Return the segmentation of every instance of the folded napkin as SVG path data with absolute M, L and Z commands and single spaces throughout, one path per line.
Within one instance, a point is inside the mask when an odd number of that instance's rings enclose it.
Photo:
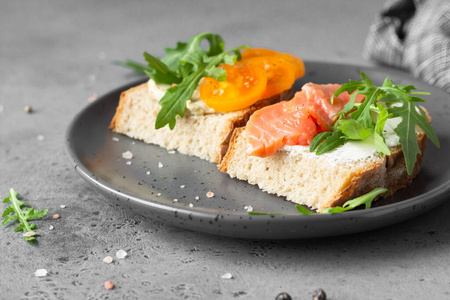
M 363 57 L 374 62 L 404 69 L 410 72 L 415 76 L 450 93 L 450 0 L 388 0 L 374 23 L 370 28 L 368 37 L 365 44 L 363 53 Z

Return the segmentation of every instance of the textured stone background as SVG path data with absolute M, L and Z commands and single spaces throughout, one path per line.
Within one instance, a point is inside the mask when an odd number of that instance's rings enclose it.
M 49 208 L 49 215 L 36 222 L 40 235 L 36 244 L 28 244 L 11 228 L 0 227 L 0 299 L 274 299 L 279 292 L 286 291 L 295 299 L 310 299 L 314 289 L 323 288 L 331 299 L 441 299 L 450 297 L 450 223 L 448 219 L 450 204 L 445 204 L 422 216 L 391 227 L 356 235 L 322 239 L 291 241 L 268 241 L 238 240 L 201 234 L 172 227 L 134 214 L 112 204 L 87 185 L 72 168 L 65 153 L 64 138 L 66 127 L 78 111 L 87 105 L 89 97 L 102 94 L 136 79 L 128 71 L 111 65 L 111 61 L 129 58 L 140 61 L 143 50 L 162 55 L 162 49 L 201 31 L 219 32 L 231 47 L 246 43 L 291 52 L 308 60 L 335 61 L 354 64 L 369 64 L 360 57 L 364 39 L 370 24 L 385 1 L 360 0 L 320 1 L 62 1 L 0 1 L 0 193 L 6 198 L 9 187 L 14 187 L 24 199 L 39 209 Z M 102 261 L 107 254 L 114 257 L 119 248 L 128 251 L 127 258 L 108 264 Z M 42 267 L 49 271 L 47 277 L 35 277 L 34 272 Z M 109 279 L 117 286 L 112 290 L 106 290 L 102 284 Z M 27 104 L 35 110 L 31 115 L 23 111 Z M 221 279 L 226 272 L 233 274 L 233 279 Z M 52 220 L 52 214 L 60 214 L 60 219 Z

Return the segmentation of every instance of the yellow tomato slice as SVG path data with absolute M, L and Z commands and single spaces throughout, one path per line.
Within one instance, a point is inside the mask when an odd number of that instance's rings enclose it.
M 206 76 L 202 81 L 200 87 L 200 97 L 207 105 L 217 111 L 222 112 L 233 111 L 243 109 L 250 106 L 259 100 L 264 98 L 262 96 L 266 88 L 267 82 L 267 77 L 265 69 L 261 62 L 246 62 L 240 61 L 232 65 L 224 64 L 220 66 L 227 71 L 227 80 L 222 82 Z
M 283 58 L 276 56 L 259 56 L 241 60 L 244 62 L 254 65 L 262 63 L 266 72 L 267 76 L 267 84 L 264 92 L 261 96 L 261 99 L 267 98 L 280 93 L 291 88 L 294 83 L 296 78 L 295 75 L 296 70 L 294 66 L 287 60 Z
M 241 57 L 242 55 L 242 60 L 245 60 L 251 58 L 265 56 L 273 56 L 283 58 L 288 61 L 292 63 L 295 67 L 295 78 L 301 78 L 304 74 L 305 70 L 303 61 L 299 58 L 293 55 L 287 53 L 283 53 L 268 49 L 262 48 L 250 48 L 242 52 Z

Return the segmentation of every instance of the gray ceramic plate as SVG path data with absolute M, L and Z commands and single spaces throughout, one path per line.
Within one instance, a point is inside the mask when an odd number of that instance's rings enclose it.
M 245 182 L 229 178 L 226 174 L 219 172 L 216 165 L 197 158 L 169 152 L 159 147 L 146 144 L 112 132 L 108 126 L 117 106 L 120 93 L 138 82 L 117 89 L 102 97 L 87 107 L 76 116 L 67 131 L 67 147 L 70 158 L 76 170 L 88 183 L 96 188 L 110 200 L 131 208 L 140 214 L 164 221 L 165 223 L 196 231 L 231 237 L 266 239 L 293 239 L 329 236 L 356 233 L 386 226 L 417 216 L 440 204 L 448 198 L 450 185 L 450 129 L 450 96 L 438 89 L 413 79 L 405 73 L 390 69 L 372 68 L 316 62 L 306 62 L 307 74 L 295 85 L 299 89 L 305 82 L 326 83 L 344 83 L 351 79 L 360 80 L 360 71 L 364 71 L 375 83 L 381 84 L 385 77 L 391 77 L 396 84 L 414 84 L 419 89 L 431 92 L 426 106 L 433 118 L 432 124 L 441 143 L 441 150 L 429 143 L 422 166 L 422 170 L 411 186 L 398 192 L 393 196 L 378 202 L 374 208 L 331 215 L 300 215 L 293 204 L 273 195 L 268 194 Z M 275 216 L 249 216 L 245 208 L 249 204 L 256 212 L 283 213 Z M 130 150 L 134 155 L 131 160 L 124 159 L 121 154 Z M 205 195 L 210 191 L 215 194 L 211 199 Z

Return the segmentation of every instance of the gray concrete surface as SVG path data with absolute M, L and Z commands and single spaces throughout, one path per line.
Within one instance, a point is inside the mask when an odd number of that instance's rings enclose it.
M 17 1 L 0 0 L 0 192 L 2 198 L 6 197 L 10 187 L 14 187 L 24 199 L 39 209 L 48 208 L 50 213 L 44 219 L 36 221 L 40 235 L 36 244 L 32 245 L 23 241 L 20 233 L 13 232 L 12 227 L 0 227 L 0 299 L 274 299 L 278 293 L 285 291 L 295 299 L 311 299 L 314 289 L 323 288 L 331 299 L 450 299 L 450 220 L 450 204 L 445 204 L 424 215 L 394 226 L 356 235 L 322 239 L 290 241 L 263 241 L 230 239 L 187 231 L 136 215 L 112 204 L 82 180 L 69 163 L 64 146 L 65 129 L 75 114 L 87 105 L 89 97 L 102 94 L 137 79 L 126 70 L 111 65 L 111 61 L 129 58 L 140 61 L 143 50 L 162 55 L 162 49 L 201 31 L 219 32 L 230 47 L 246 43 L 293 53 L 307 60 L 335 61 L 353 64 L 369 64 L 360 57 L 364 39 L 370 24 L 384 3 L 380 0 L 302 1 Z M 114 256 L 119 249 L 127 250 L 128 257 L 108 265 L 101 260 L 108 255 Z M 42 268 L 49 270 L 46 277 L 35 277 L 35 271 Z M 110 279 L 115 285 L 114 290 L 106 290 L 103 284 Z M 33 107 L 33 113 L 27 114 L 23 110 L 26 105 Z M 223 279 L 221 275 L 230 272 L 234 279 Z M 60 219 L 52 219 L 53 214 L 60 214 Z M 7 204 L 0 203 L 1 211 Z

